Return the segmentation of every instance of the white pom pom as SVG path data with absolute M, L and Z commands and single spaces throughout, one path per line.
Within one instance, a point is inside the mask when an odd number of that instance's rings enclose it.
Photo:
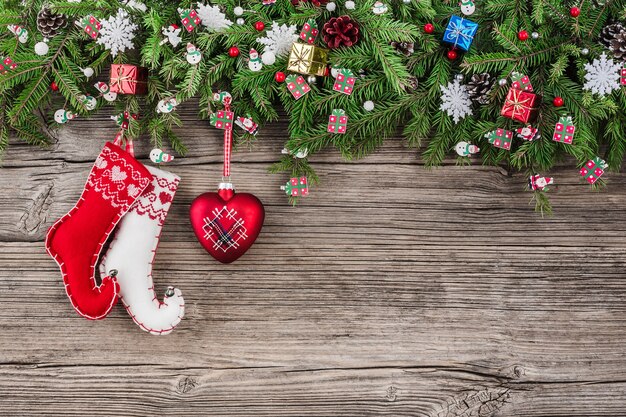
M 48 47 L 47 43 L 42 41 L 43 42 L 38 42 L 35 46 L 35 53 L 40 56 L 43 56 L 47 54 L 49 50 L 49 45 Z
M 346 9 L 351 10 L 355 9 L 355 5 L 354 1 L 349 0 L 345 2 L 345 5 Z
M 242 16 L 244 12 L 243 8 L 239 6 L 238 6 L 234 8 L 234 14 L 237 16 Z
M 93 68 L 89 67 L 87 67 L 82 70 L 85 77 L 89 78 L 93 76 L 94 75 L 94 71 Z
M 366 111 L 371 111 L 373 110 L 375 106 L 373 101 L 369 100 L 363 103 L 363 106 Z
M 329 2 L 328 4 L 327 2 L 326 9 L 330 12 L 332 12 L 336 10 L 336 4 L 333 2 Z
M 242 18 L 237 18 L 236 20 L 236 24 L 240 25 L 244 25 L 245 24 L 245 20 Z
M 263 53 L 261 58 L 264 65 L 272 65 L 275 63 L 276 59 L 276 57 L 274 53 L 270 51 L 268 51 Z

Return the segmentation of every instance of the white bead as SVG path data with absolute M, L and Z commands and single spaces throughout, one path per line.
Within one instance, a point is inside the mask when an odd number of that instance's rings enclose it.
M 42 41 L 43 42 L 38 42 L 35 46 L 35 53 L 40 56 L 43 56 L 47 54 L 49 50 L 49 47 L 47 43 Z
M 310 84 L 315 84 L 317 81 L 317 79 L 315 75 L 309 75 L 307 78 L 307 82 Z
M 234 14 L 237 16 L 242 16 L 244 12 L 243 8 L 239 6 L 238 6 L 234 8 Z
M 539 39 L 540 36 L 538 32 L 532 32 L 531 34 L 531 38 L 535 40 L 538 39 Z
M 508 82 L 507 79 L 503 78 L 499 80 L 499 85 L 502 86 L 506 86 Z
M 411 0 L 403 0 L 403 3 L 406 4 L 410 4 L 411 2 Z
M 332 12 L 336 10 L 336 4 L 333 2 L 329 2 L 328 4 L 327 2 L 326 9 L 331 12 Z
M 243 25 L 245 24 L 245 20 L 242 18 L 238 18 L 236 21 L 237 24 L 239 25 Z
M 462 80 L 463 82 L 464 76 L 464 75 L 459 73 L 455 75 L 455 79 L 461 82 Z
M 371 111 L 374 109 L 375 105 L 373 101 L 369 100 L 363 103 L 363 106 L 366 111 Z
M 94 75 L 94 71 L 93 68 L 89 67 L 87 67 L 82 70 L 84 75 L 88 78 L 92 77 Z
M 355 9 L 355 5 L 354 1 L 350 0 L 349 0 L 345 2 L 345 5 L 346 9 L 351 10 Z
M 264 65 L 273 65 L 275 62 L 276 61 L 276 57 L 274 53 L 270 51 L 269 51 L 262 53 L 261 59 Z

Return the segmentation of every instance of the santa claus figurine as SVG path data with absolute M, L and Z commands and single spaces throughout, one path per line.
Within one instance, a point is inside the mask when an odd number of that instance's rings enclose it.
M 543 191 L 549 185 L 554 183 L 553 178 L 551 177 L 544 177 L 537 174 L 538 175 L 531 175 L 529 178 L 529 187 L 533 190 L 538 190 Z

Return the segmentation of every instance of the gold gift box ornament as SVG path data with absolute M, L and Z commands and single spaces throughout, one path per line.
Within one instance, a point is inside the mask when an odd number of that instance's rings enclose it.
M 294 42 L 289 57 L 287 69 L 290 71 L 302 74 L 322 76 L 326 75 L 328 60 L 328 55 L 329 51 L 327 49 L 308 44 Z

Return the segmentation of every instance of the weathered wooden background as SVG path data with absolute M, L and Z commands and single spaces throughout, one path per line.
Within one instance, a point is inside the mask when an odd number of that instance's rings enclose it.
M 44 251 L 43 240 L 48 227 L 75 204 L 96 154 L 116 130 L 106 116 L 72 122 L 61 132 L 58 144 L 45 151 L 14 142 L 0 171 L 0 351 L 0 415 L 153 416 L 449 416 L 557 416 L 626 415 L 626 174 L 609 174 L 607 191 L 591 193 L 572 165 L 554 172 L 559 185 L 551 194 L 557 215 L 544 220 L 532 211 L 523 176 L 508 177 L 500 168 L 454 166 L 453 160 L 440 169 L 425 170 L 415 152 L 392 139 L 377 153 L 357 163 L 344 163 L 334 151 L 313 158 L 323 183 L 296 208 L 290 207 L 278 187 L 288 178 L 265 173 L 269 164 L 279 158 L 286 131 L 283 123 L 264 128 L 253 151 L 241 150 L 234 155 L 234 178 L 239 190 L 255 192 L 267 206 L 266 224 L 256 244 L 242 259 L 227 267 L 212 260 L 197 243 L 187 220 L 188 206 L 196 194 L 215 189 L 221 174 L 221 135 L 204 122 L 196 122 L 193 110 L 186 110 L 188 155 L 166 166 L 183 179 L 163 234 L 155 272 L 158 295 L 170 284 L 182 289 L 187 307 L 185 319 L 172 335 L 157 338 L 141 331 L 119 305 L 105 321 L 89 322 L 76 315 L 65 295 L 58 267 Z M 150 146 L 138 143 L 137 155 L 146 158 Z

